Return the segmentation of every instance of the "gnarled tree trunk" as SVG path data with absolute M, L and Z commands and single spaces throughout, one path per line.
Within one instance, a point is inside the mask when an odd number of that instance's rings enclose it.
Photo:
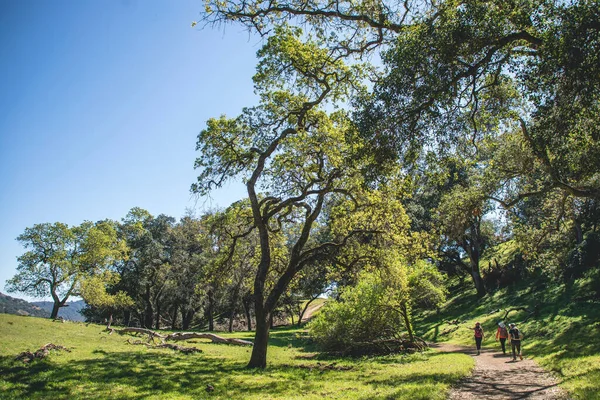
M 265 313 L 262 306 L 256 309 L 256 327 L 254 343 L 250 360 L 247 367 L 250 368 L 265 368 L 267 361 L 267 352 L 271 318 L 269 314 Z

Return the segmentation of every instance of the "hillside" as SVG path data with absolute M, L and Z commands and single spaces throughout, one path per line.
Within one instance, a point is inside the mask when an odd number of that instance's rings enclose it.
M 49 317 L 53 306 L 53 302 L 48 301 L 30 302 L 0 293 L 0 313 L 40 317 L 45 318 Z M 82 299 L 78 301 L 68 302 L 66 307 L 62 307 L 59 311 L 58 316 L 71 321 L 77 321 L 82 322 L 86 319 L 79 313 L 86 305 Z
M 453 296 L 446 306 L 436 312 L 429 314 L 417 324 L 420 334 L 428 340 L 474 346 L 472 329 L 476 321 L 483 325 L 486 336 L 483 343 L 484 347 L 499 349 L 499 345 L 495 340 L 497 324 L 508 313 L 508 317 L 503 321 L 516 323 L 524 336 L 523 345 L 525 357 L 534 359 L 543 367 L 553 373 L 562 381 L 561 385 L 574 399 L 600 399 L 600 301 L 589 297 L 588 282 L 582 280 L 568 285 L 542 280 L 532 280 L 500 290 L 481 299 L 476 298 L 475 291 L 467 287 L 454 287 Z
M 67 302 L 65 307 L 60 308 L 59 311 L 58 316 L 71 321 L 77 321 L 82 322 L 86 319 L 80 314 L 80 310 L 84 308 L 86 304 L 83 300 L 78 300 L 80 301 Z M 49 317 L 53 307 L 53 302 L 45 301 L 40 302 L 32 302 L 32 304 L 46 311 Z
M 433 352 L 357 358 L 320 357 L 302 329 L 281 328 L 272 330 L 269 340 L 269 367 L 263 371 L 244 368 L 250 356 L 248 347 L 215 344 L 196 339 L 178 344 L 200 348 L 203 353 L 186 355 L 169 349 L 152 348 L 145 345 L 135 345 L 136 337 L 106 334 L 104 326 L 70 322 L 58 324 L 46 319 L 22 317 L 0 314 L 0 380 L 0 398 L 5 399 L 71 399 L 75 398 L 98 399 L 264 399 L 403 399 L 445 399 L 451 386 L 468 374 L 473 366 L 473 359 L 466 355 Z M 47 359 L 25 363 L 15 360 L 16 355 L 26 350 L 34 350 L 47 343 L 65 346 L 72 352 L 52 351 Z M 253 332 L 218 333 L 224 336 L 253 340 Z
M 21 299 L 11 297 L 0 292 L 0 313 L 12 314 L 19 315 L 41 317 L 47 318 L 50 314 L 50 312 L 36 304 L 33 304 Z

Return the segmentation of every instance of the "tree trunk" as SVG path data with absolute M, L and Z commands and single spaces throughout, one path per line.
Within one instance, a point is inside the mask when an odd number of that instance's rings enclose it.
M 182 330 L 188 330 L 195 314 L 195 309 L 191 308 L 186 312 L 183 308 L 182 311 Z
M 60 307 L 60 301 L 56 301 L 55 299 L 52 310 L 50 317 L 51 319 L 55 319 L 57 318 Z
M 484 283 L 479 270 L 478 262 L 474 262 L 472 259 L 471 264 L 471 274 L 475 287 L 477 291 L 477 296 L 480 298 L 484 297 L 487 293 Z
M 145 305 L 144 312 L 144 317 L 143 326 L 148 329 L 152 328 L 153 322 L 153 309 L 152 305 L 151 300 L 150 286 L 148 284 L 146 287 L 146 292 L 144 296 Z
M 252 351 L 251 358 L 247 366 L 249 368 L 266 368 L 267 353 L 269 334 L 271 320 L 270 315 L 266 314 L 263 310 L 255 310 L 256 314 L 256 330 L 253 348 Z
M 477 291 L 477 296 L 480 298 L 484 297 L 487 293 L 480 271 L 479 264 L 480 255 L 480 251 L 478 243 L 479 237 L 476 235 L 475 237 L 471 237 L 470 240 L 464 240 L 463 244 L 463 248 L 467 251 L 469 258 L 470 270 L 469 272 L 473 280 L 475 287 Z M 474 226 L 478 228 L 478 225 Z
M 162 285 L 154 297 L 154 302 L 156 310 L 155 329 L 159 330 L 160 329 L 161 309 L 161 304 L 162 294 L 164 287 L 164 285 Z
M 156 314 L 155 325 L 155 329 L 158 330 L 160 329 L 160 304 L 157 300 L 156 307 Z
M 131 311 L 129 310 L 125 310 L 123 314 L 123 319 L 124 317 L 123 323 L 126 327 L 130 325 L 131 315 Z
M 229 320 L 228 332 L 232 333 L 233 331 L 233 325 L 235 314 L 233 310 L 232 309 Z
M 414 344 L 415 340 L 411 322 L 410 319 L 410 312 L 406 303 L 402 303 L 401 306 L 402 314 L 409 337 L 410 342 Z
M 52 286 L 51 290 L 52 288 L 51 294 L 54 302 L 53 307 L 50 318 L 52 319 L 56 319 L 60 308 L 64 303 L 60 301 L 60 299 L 57 293 L 56 292 L 56 288 Z
M 214 331 L 214 321 L 213 314 L 214 300 L 212 290 L 208 290 L 208 306 L 207 310 L 208 326 L 208 330 L 210 331 Z
M 177 320 L 179 309 L 179 305 L 180 304 L 176 303 L 173 308 L 172 319 L 171 328 L 172 330 L 176 330 L 177 328 Z
M 250 310 L 251 297 L 249 296 L 245 296 L 243 300 L 243 304 L 247 322 L 247 327 L 248 331 L 251 331 L 252 329 L 251 311 Z
M 230 306 L 231 310 L 229 321 L 229 328 L 228 328 L 230 333 L 233 332 L 233 322 L 235 317 L 236 305 L 238 301 L 239 287 L 238 285 L 234 290 Z

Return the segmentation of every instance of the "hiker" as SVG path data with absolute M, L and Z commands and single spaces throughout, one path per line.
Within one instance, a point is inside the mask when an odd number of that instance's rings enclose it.
M 519 330 L 514 323 L 508 325 L 510 328 L 508 332 L 511 340 L 511 344 L 513 357 L 513 361 L 516 361 L 517 354 L 520 358 L 520 360 L 524 360 L 521 353 L 521 341 L 523 336 Z
M 503 321 L 498 322 L 498 326 L 496 334 L 496 341 L 500 340 L 501 347 L 504 355 L 506 355 L 506 341 L 509 335 L 508 336 L 508 331 L 506 326 Z
M 484 337 L 484 331 L 479 322 L 475 323 L 474 334 L 476 345 L 477 351 L 477 355 L 480 355 L 481 345 L 482 341 Z

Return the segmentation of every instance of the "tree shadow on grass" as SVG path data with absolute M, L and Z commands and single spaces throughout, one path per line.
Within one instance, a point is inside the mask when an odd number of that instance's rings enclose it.
M 446 398 L 444 394 L 447 387 L 457 381 L 457 377 L 452 374 L 415 372 L 413 373 L 393 376 L 383 379 L 373 379 L 367 382 L 372 385 L 374 389 L 373 394 L 363 398 L 366 399 L 431 399 L 432 394 L 439 393 L 440 398 Z M 378 395 L 376 390 L 384 387 L 391 389 L 398 388 L 391 393 L 384 390 L 385 394 Z
M 310 390 L 313 375 L 319 375 L 318 371 L 313 372 L 290 365 L 269 367 L 265 370 L 253 370 L 245 368 L 245 362 L 224 360 L 223 358 L 209 358 L 202 354 L 185 356 L 179 354 L 150 351 L 146 353 L 132 352 L 112 352 L 96 351 L 95 358 L 60 363 L 47 359 L 27 365 L 15 361 L 10 357 L 0 357 L 0 375 L 10 389 L 8 395 L 1 395 L 1 399 L 70 399 L 75 398 L 98 399 L 142 399 L 150 396 L 165 397 L 176 395 L 186 395 L 195 398 L 217 397 L 222 398 L 239 398 L 244 396 L 257 395 L 268 397 L 277 397 L 294 396 L 300 381 L 305 390 Z M 333 374 L 327 373 L 327 380 L 345 379 L 340 373 Z M 205 390 L 209 384 L 214 390 L 209 393 Z

